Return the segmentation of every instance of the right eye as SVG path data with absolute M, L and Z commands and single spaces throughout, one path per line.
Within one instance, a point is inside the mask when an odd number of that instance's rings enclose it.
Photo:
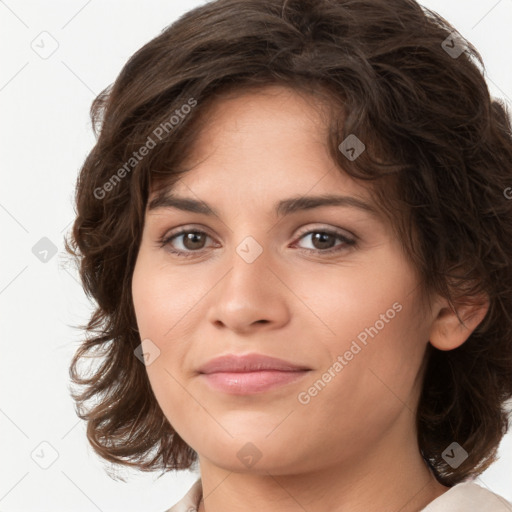
M 188 257 L 200 252 L 203 250 L 206 238 L 211 238 L 208 234 L 203 231 L 187 229 L 183 229 L 179 231 L 165 236 L 161 239 L 159 241 L 161 247 L 166 247 L 166 250 L 178 256 Z M 182 239 L 178 244 L 181 248 L 175 248 L 174 241 Z

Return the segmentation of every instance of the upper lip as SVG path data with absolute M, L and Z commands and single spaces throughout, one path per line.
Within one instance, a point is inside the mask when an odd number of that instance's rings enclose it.
M 219 372 L 250 372 L 266 370 L 283 371 L 290 371 L 309 370 L 311 369 L 303 365 L 295 364 L 288 361 L 260 354 L 252 353 L 254 354 L 238 355 L 230 354 L 214 358 L 210 360 L 198 369 L 199 373 L 207 374 Z

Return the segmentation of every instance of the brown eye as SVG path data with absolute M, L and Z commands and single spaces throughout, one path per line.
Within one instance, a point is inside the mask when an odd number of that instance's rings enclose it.
M 180 235 L 183 236 L 183 244 L 186 249 L 191 250 L 196 250 L 204 248 L 205 238 L 205 234 L 200 232 L 187 232 L 187 233 Z
M 194 256 L 202 252 L 202 250 L 206 248 L 206 239 L 211 238 L 207 233 L 195 230 L 183 230 L 181 231 L 170 235 L 160 240 L 160 246 L 165 248 L 170 252 L 179 256 Z
M 312 235 L 311 240 L 316 249 L 323 250 L 328 249 L 333 247 L 336 242 L 337 237 L 329 233 L 321 232 L 317 232 Z
M 311 247 L 303 247 L 301 248 L 309 252 L 314 252 L 318 251 L 321 253 L 337 252 L 335 251 L 346 249 L 350 246 L 354 246 L 356 242 L 353 240 L 338 232 L 327 230 L 311 230 L 301 236 L 299 240 L 306 240 L 309 238 Z
M 210 237 L 207 233 L 197 230 L 182 230 L 165 237 L 159 241 L 159 245 L 166 248 L 166 250 L 178 256 L 187 257 L 198 256 L 204 253 L 204 250 L 208 248 L 206 241 Z M 346 250 L 351 246 L 356 246 L 356 241 L 339 232 L 325 229 L 318 230 L 311 230 L 299 237 L 299 241 L 305 239 L 309 238 L 311 247 L 304 247 L 299 245 L 300 249 L 309 253 L 328 254 Z

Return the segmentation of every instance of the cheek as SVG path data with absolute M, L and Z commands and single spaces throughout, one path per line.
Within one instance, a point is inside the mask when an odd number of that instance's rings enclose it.
M 391 337 L 401 339 L 400 332 L 405 331 L 413 338 L 418 327 L 417 316 L 418 304 L 414 304 L 417 286 L 416 277 L 411 268 L 405 265 L 399 254 L 395 255 L 383 250 L 381 255 L 377 250 L 373 262 L 360 260 L 343 265 L 319 265 L 315 272 L 300 272 L 300 278 L 289 275 L 287 281 L 302 305 L 290 294 L 290 302 L 299 306 L 294 308 L 318 333 L 317 343 L 337 352 L 348 350 L 352 340 L 357 339 L 364 347 L 365 341 L 369 345 L 371 340 Z
M 390 297 L 383 295 L 382 304 L 372 304 L 360 309 L 361 314 L 358 318 L 347 316 L 348 338 L 342 337 L 339 343 L 330 346 L 332 360 L 341 354 L 343 367 L 329 392 L 331 397 L 325 397 L 328 403 L 332 401 L 342 405 L 346 415 L 356 418 L 364 425 L 369 436 L 376 435 L 399 416 L 405 409 L 414 410 L 421 387 L 421 381 L 418 377 L 428 340 L 426 325 L 421 323 L 418 317 L 418 299 L 409 293 L 396 291 Z M 339 419 L 342 429 L 346 424 L 346 419 Z M 338 327 L 341 333 L 343 325 L 339 322 Z
M 383 300 L 384 309 L 377 304 L 365 305 L 354 310 L 354 315 L 339 313 L 337 318 L 333 316 L 331 325 L 338 335 L 328 338 L 324 337 L 321 344 L 328 355 L 325 366 L 301 388 L 300 403 L 293 409 L 295 426 L 301 425 L 299 431 L 294 431 L 294 424 L 280 426 L 275 432 L 275 440 L 285 443 L 290 438 L 300 443 L 300 432 L 317 431 L 321 434 L 315 442 L 315 456 L 321 456 L 328 460 L 343 456 L 356 456 L 360 450 L 377 442 L 381 435 L 404 413 L 409 418 L 409 412 L 414 410 L 420 386 L 417 376 L 423 359 L 426 342 L 423 332 L 417 330 L 418 323 L 415 317 L 415 307 L 409 297 L 398 296 L 399 302 L 389 314 L 388 322 L 379 319 L 379 314 L 388 312 L 388 300 Z M 322 439 L 332 439 L 327 447 L 322 443 Z
M 161 340 L 176 337 L 176 333 L 181 333 L 187 329 L 201 301 L 214 284 L 216 280 L 208 280 L 203 271 L 200 275 L 194 269 L 181 267 L 171 267 L 163 263 L 151 261 L 142 254 L 138 259 L 134 271 L 132 281 L 132 293 L 135 312 L 141 337 L 154 337 Z
M 189 362 L 187 358 L 191 348 L 190 341 L 198 327 L 198 313 L 201 301 L 212 286 L 204 276 L 194 276 L 190 269 L 178 268 L 171 269 L 166 265 L 152 260 L 142 251 L 137 260 L 132 279 L 132 294 L 135 314 L 141 340 L 150 340 L 155 345 L 158 356 L 146 367 L 147 375 L 156 398 L 165 416 L 187 443 L 189 434 L 194 432 L 194 427 L 190 422 L 190 418 L 198 418 L 205 414 L 203 409 L 191 398 L 191 394 L 186 390 L 188 375 L 184 375 L 182 370 Z
M 305 401 L 311 399 L 311 406 L 317 408 L 314 415 L 327 416 L 334 414 L 334 409 L 340 404 L 356 418 L 364 409 L 374 414 L 386 416 L 386 406 L 391 408 L 388 413 L 392 414 L 396 406 L 403 407 L 403 402 L 412 404 L 417 385 L 416 378 L 422 362 L 428 338 L 427 319 L 422 318 L 415 273 L 398 256 L 391 258 L 375 258 L 381 263 L 357 268 L 340 268 L 338 273 L 326 268 L 297 282 L 297 294 L 302 297 L 318 319 L 310 336 L 315 340 L 315 352 L 323 354 L 324 365 L 318 373 L 320 378 L 317 385 L 312 381 L 311 393 L 305 388 Z

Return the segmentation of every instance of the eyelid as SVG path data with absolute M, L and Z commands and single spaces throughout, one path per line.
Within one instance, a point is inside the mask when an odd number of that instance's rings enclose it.
M 330 226 L 323 224 L 318 224 L 312 223 L 315 225 L 309 225 L 300 230 L 296 236 L 298 238 L 313 231 L 326 232 L 332 233 L 342 237 L 351 239 L 356 241 L 358 237 L 349 231 L 338 227 Z
M 199 232 L 204 233 L 212 238 L 216 238 L 210 233 L 210 229 L 203 225 L 193 224 L 184 224 L 186 225 L 181 225 L 174 228 L 169 231 L 167 231 L 159 238 L 164 239 L 168 239 L 174 236 L 181 234 L 185 232 Z
M 341 228 L 319 223 L 314 223 L 301 228 L 295 238 L 299 238 L 303 235 L 315 230 L 332 232 L 356 240 L 358 237 L 350 231 Z M 167 239 L 175 235 L 181 234 L 185 231 L 187 232 L 191 231 L 203 232 L 212 238 L 214 237 L 206 226 L 195 224 L 186 224 L 177 227 L 166 233 L 160 238 Z
M 205 226 L 189 225 L 182 225 L 164 233 L 158 240 L 158 245 L 162 247 L 170 243 L 173 238 L 181 236 L 191 232 L 195 232 L 206 235 L 213 240 L 215 238 L 209 231 Z M 186 251 L 192 253 L 199 253 L 200 250 L 196 251 Z

